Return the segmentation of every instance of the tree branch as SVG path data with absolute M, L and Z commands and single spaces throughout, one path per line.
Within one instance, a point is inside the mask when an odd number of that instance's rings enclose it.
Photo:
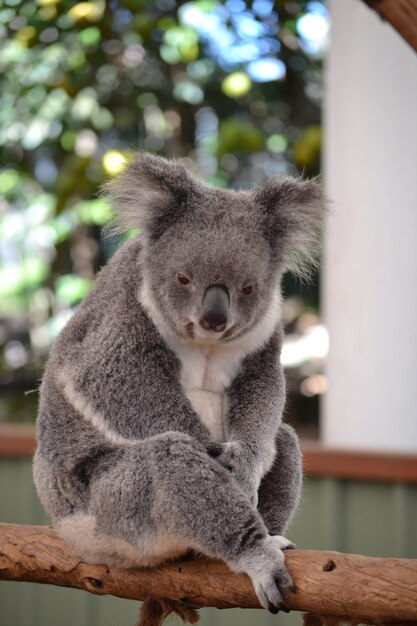
M 69 549 L 50 527 L 0 524 L 0 579 L 43 583 L 82 589 L 98 595 L 108 594 L 123 598 L 142 600 L 152 597 L 161 597 L 175 600 L 186 599 L 198 605 L 222 608 L 258 608 L 259 604 L 248 576 L 232 574 L 225 564 L 219 561 L 195 560 L 184 560 L 165 564 L 156 568 L 119 569 L 85 563 Z M 409 622 L 417 624 L 417 560 L 405 559 L 384 559 L 329 552 L 296 550 L 287 552 L 286 561 L 298 590 L 288 595 L 286 601 L 288 608 L 320 615 L 343 617 L 370 623 Z
M 363 0 L 369 7 L 377 12 L 382 19 L 388 21 L 394 28 L 408 43 L 417 52 L 417 0 Z

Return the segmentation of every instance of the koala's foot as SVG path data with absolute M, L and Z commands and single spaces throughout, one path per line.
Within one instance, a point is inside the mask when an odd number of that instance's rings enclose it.
M 294 584 L 291 577 L 286 568 L 283 550 L 292 548 L 293 544 L 283 536 L 278 535 L 266 537 L 260 546 L 259 545 L 246 555 L 240 559 L 240 564 L 245 572 L 249 575 L 252 580 L 256 594 L 262 606 L 271 612 L 276 613 L 280 610 L 288 611 L 285 606 L 284 599 L 286 591 L 294 591 Z

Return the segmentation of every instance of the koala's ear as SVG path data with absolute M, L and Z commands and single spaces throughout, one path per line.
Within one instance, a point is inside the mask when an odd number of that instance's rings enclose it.
M 187 199 L 197 185 L 178 161 L 169 160 L 146 153 L 139 153 L 126 167 L 119 175 L 103 185 L 101 194 L 110 201 L 115 214 L 115 223 L 108 229 L 113 232 L 125 232 L 132 228 L 140 228 L 148 239 L 157 239 L 167 227 L 179 219 L 186 210 Z
M 253 191 L 256 203 L 261 210 L 265 233 L 279 262 L 286 268 L 303 277 L 308 277 L 310 271 L 316 264 L 320 249 L 320 232 L 327 206 L 320 184 L 315 180 L 305 180 L 288 177 L 272 177 Z

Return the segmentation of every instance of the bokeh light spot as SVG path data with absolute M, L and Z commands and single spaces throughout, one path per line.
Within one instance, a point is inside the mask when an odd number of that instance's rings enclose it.
M 59 3 L 61 1 L 59 0 L 36 0 L 37 4 L 42 7 L 53 6 Z
M 113 175 L 117 174 L 123 170 L 127 162 L 126 158 L 120 151 L 114 150 L 110 150 L 105 153 L 102 160 L 103 167 L 108 174 Z
M 248 75 L 244 72 L 233 72 L 223 80 L 221 86 L 222 90 L 228 97 L 233 98 L 238 98 L 243 96 L 247 94 L 250 90 L 252 86 L 252 82 Z
M 100 29 L 94 26 L 86 28 L 79 33 L 79 38 L 82 45 L 87 46 L 91 46 L 95 45 L 99 43 L 101 39 L 101 34 Z
M 104 2 L 94 1 L 88 2 L 82 2 L 78 3 L 69 9 L 68 14 L 73 18 L 78 21 L 84 19 L 90 21 L 99 21 L 101 18 L 105 7 Z
M 247 65 L 247 70 L 251 79 L 257 82 L 266 82 L 284 79 L 286 72 L 285 64 L 281 60 L 270 57 L 266 57 L 253 61 Z
M 204 93 L 202 89 L 197 85 L 190 81 L 184 80 L 178 82 L 175 86 L 173 91 L 174 97 L 178 100 L 187 102 L 191 104 L 199 104 L 203 101 L 204 97 Z
M 0 173 L 0 194 L 5 195 L 11 191 L 15 187 L 19 181 L 19 175 L 17 171 L 13 169 L 7 169 Z
M 267 146 L 272 152 L 279 153 L 285 151 L 288 145 L 288 140 L 284 135 L 280 134 L 273 134 L 268 138 L 267 142 Z
M 57 297 L 64 303 L 70 305 L 75 304 L 87 295 L 91 287 L 92 282 L 91 280 L 74 275 L 63 275 L 57 279 L 55 285 Z
M 4 354 L 5 360 L 7 364 L 10 368 L 15 369 L 22 367 L 27 363 L 28 359 L 28 354 L 26 349 L 23 344 L 19 341 L 15 340 L 11 340 L 5 344 L 4 349 Z

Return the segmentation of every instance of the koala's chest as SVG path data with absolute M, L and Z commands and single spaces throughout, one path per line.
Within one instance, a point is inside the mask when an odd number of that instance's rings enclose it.
M 229 437 L 227 418 L 228 405 L 226 392 L 238 369 L 240 360 L 234 354 L 198 348 L 186 348 L 178 355 L 181 363 L 181 384 L 185 394 L 190 401 L 194 409 L 209 430 L 212 438 L 217 441 L 227 441 Z

